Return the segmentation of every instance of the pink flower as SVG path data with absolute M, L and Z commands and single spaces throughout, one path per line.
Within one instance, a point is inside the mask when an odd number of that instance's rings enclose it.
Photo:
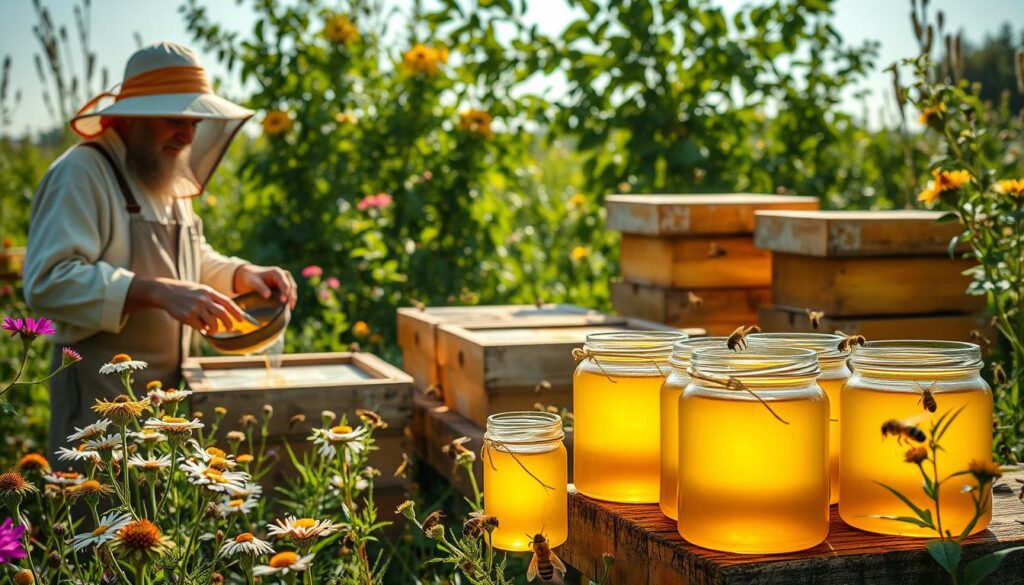
M 7 331 L 11 332 L 11 337 L 19 333 L 23 341 L 33 341 L 37 336 L 44 335 L 51 335 L 56 333 L 51 320 L 44 318 L 19 318 L 5 317 L 0 328 Z
M 328 287 L 335 290 L 340 287 L 340 280 L 333 276 L 326 279 L 326 283 Z
M 26 530 L 25 526 L 21 526 L 13 527 L 13 523 L 11 518 L 6 518 L 0 526 L 0 564 L 8 563 L 14 560 L 18 560 L 26 558 L 26 553 L 21 544 L 21 540 Z
M 389 194 L 381 192 L 376 194 L 366 196 L 357 203 L 357 210 L 364 211 L 368 209 L 382 209 L 387 207 L 393 202 L 393 198 Z
M 310 265 L 302 269 L 301 273 L 303 277 L 308 278 L 317 277 L 323 275 L 323 270 L 320 266 L 316 265 Z
M 62 362 L 65 366 L 82 360 L 81 355 L 77 351 L 70 347 L 62 347 Z
M 326 290 L 322 290 L 319 292 L 319 296 L 322 301 L 328 301 L 330 298 L 330 293 Z

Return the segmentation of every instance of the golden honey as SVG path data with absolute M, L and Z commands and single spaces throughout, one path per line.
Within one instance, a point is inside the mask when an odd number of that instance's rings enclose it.
M 839 351 L 838 346 L 843 339 L 841 335 L 812 333 L 762 333 L 749 335 L 749 343 L 781 347 L 796 347 L 814 350 L 817 354 L 821 373 L 816 381 L 828 397 L 830 410 L 829 439 L 830 504 L 838 504 L 839 496 L 840 423 L 840 390 L 850 375 L 850 371 L 846 364 L 847 354 Z
M 685 540 L 705 548 L 737 553 L 762 554 L 789 552 L 811 548 L 826 539 L 829 528 L 828 429 L 829 407 L 825 394 L 815 382 L 819 370 L 814 352 L 806 349 L 753 348 L 739 355 L 725 349 L 699 349 L 694 352 L 689 371 L 693 378 L 679 399 L 679 466 L 678 531 Z M 767 406 L 748 391 L 725 387 L 730 378 L 756 393 Z
M 671 372 L 662 386 L 660 393 L 660 483 L 659 506 L 663 514 L 674 520 L 677 518 L 678 480 L 679 417 L 678 411 L 680 393 L 690 383 L 690 378 L 686 371 L 693 351 L 700 347 L 726 347 L 726 337 L 711 337 L 709 338 L 685 339 L 675 343 L 669 361 Z
M 562 544 L 567 538 L 567 453 L 562 441 L 563 435 L 560 416 L 544 412 L 514 412 L 491 415 L 488 419 L 482 463 L 484 472 L 484 513 L 498 518 L 498 525 L 491 534 L 491 541 L 494 547 L 509 551 L 529 551 L 533 535 L 543 532 L 552 547 Z
M 602 500 L 629 503 L 657 503 L 660 495 L 660 390 L 669 371 L 668 358 L 673 342 L 685 338 L 682 334 L 663 332 L 615 332 L 589 335 L 573 380 L 574 427 L 574 485 L 583 495 Z
M 894 436 L 882 437 L 882 426 L 891 419 L 915 426 L 930 437 L 933 420 L 964 407 L 941 438 L 937 464 L 938 476 L 942 478 L 967 469 L 971 461 L 991 461 L 993 408 L 991 391 L 978 373 L 981 365 L 980 349 L 976 345 L 963 343 L 895 341 L 891 342 L 871 342 L 854 352 L 854 373 L 842 391 L 841 400 L 842 413 L 839 512 L 845 523 L 867 531 L 904 536 L 937 537 L 934 530 L 874 516 L 914 516 L 908 506 L 878 483 L 883 483 L 899 491 L 921 508 L 934 510 L 934 502 L 923 494 L 921 474 L 917 466 L 904 460 L 907 450 L 924 444 L 903 437 L 902 443 Z M 973 476 L 963 475 L 945 480 L 940 489 L 939 503 L 943 530 L 958 535 L 973 518 L 975 510 L 971 494 L 960 491 L 966 486 L 975 485 Z M 983 531 L 991 520 L 991 500 L 988 496 L 986 509 L 971 533 Z M 930 388 L 936 403 L 936 413 L 925 411 L 921 388 Z M 931 461 L 925 461 L 925 469 L 932 474 Z

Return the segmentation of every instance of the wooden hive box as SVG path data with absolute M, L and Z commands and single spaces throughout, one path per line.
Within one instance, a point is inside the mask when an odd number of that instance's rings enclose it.
M 971 278 L 961 273 L 974 265 L 973 261 L 948 257 L 948 248 L 950 240 L 963 230 L 957 223 L 939 223 L 940 212 L 907 210 L 902 211 L 853 212 L 833 211 L 764 211 L 756 213 L 755 245 L 773 252 L 772 302 L 778 305 L 823 311 L 830 316 L 865 316 L 955 313 L 973 313 L 984 307 L 984 298 L 967 295 L 965 291 Z
M 767 298 L 772 274 L 772 254 L 757 248 L 753 244 L 754 215 L 757 210 L 816 210 L 819 204 L 816 197 L 740 194 L 669 195 L 611 195 L 606 200 L 609 228 L 622 232 L 620 262 L 622 282 L 613 285 L 613 305 L 620 314 L 650 319 L 676 326 L 684 325 L 705 328 L 712 334 L 729 333 L 740 323 L 753 323 L 760 298 Z M 707 302 L 690 302 L 695 296 Z
M 411 424 L 413 380 L 404 372 L 369 353 L 284 354 L 274 385 L 268 385 L 265 358 L 260 356 L 188 358 L 183 366 L 183 374 L 189 388 L 193 390 L 192 407 L 210 415 L 215 407 L 223 405 L 229 412 L 221 430 L 242 430 L 236 422 L 242 415 L 251 414 L 259 418 L 264 404 L 270 404 L 275 410 L 268 427 L 267 448 L 277 450 L 282 463 L 287 463 L 284 441 L 288 442 L 300 455 L 312 448 L 309 438 L 311 427 L 320 425 L 322 411 L 329 410 L 346 417 L 350 423 L 360 421 L 354 411 L 362 407 L 380 413 L 389 426 L 374 433 L 377 449 L 370 457 L 370 464 L 383 472 L 376 482 L 383 487 L 401 484 L 393 476 L 393 472 L 401 462 L 404 449 L 404 428 Z M 293 425 L 289 421 L 296 415 L 305 415 L 305 424 Z M 288 475 L 289 465 L 277 465 L 277 476 Z M 269 480 L 274 484 L 280 477 Z
M 675 330 L 670 327 L 639 319 L 604 317 L 596 324 L 592 318 L 581 317 L 577 323 L 546 324 L 542 322 L 526 323 L 514 328 L 489 325 L 444 325 L 438 329 L 438 340 L 441 348 L 449 391 L 445 392 L 445 402 L 448 407 L 481 427 L 485 426 L 487 416 L 497 412 L 533 410 L 535 403 L 572 408 L 572 376 L 576 366 L 571 350 L 582 346 L 588 333 L 634 330 Z M 695 335 L 704 335 L 704 330 L 692 329 L 685 332 Z M 538 385 L 545 380 L 550 385 L 541 391 Z
M 760 307 L 758 322 L 764 331 L 775 332 L 811 332 L 830 333 L 838 330 L 850 335 L 862 335 L 869 339 L 923 339 L 978 342 L 971 332 L 976 330 L 989 340 L 995 339 L 995 331 L 987 318 L 970 314 L 953 314 L 890 316 L 836 317 L 826 315 L 820 319 L 818 328 L 813 328 L 806 310 L 770 305 Z
M 404 370 L 412 376 L 417 387 L 424 389 L 434 386 L 443 390 L 442 373 L 438 363 L 437 338 L 437 326 L 447 324 L 490 323 L 506 323 L 511 326 L 524 319 L 559 319 L 567 316 L 586 315 L 601 315 L 597 311 L 566 304 L 546 304 L 542 305 L 496 305 L 406 308 L 399 308 L 397 316 L 398 343 L 402 350 Z

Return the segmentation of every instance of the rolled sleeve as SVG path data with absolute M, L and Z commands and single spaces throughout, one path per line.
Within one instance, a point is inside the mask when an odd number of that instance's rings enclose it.
M 234 276 L 237 269 L 249 262 L 237 257 L 226 256 L 216 251 L 203 236 L 200 242 L 200 282 L 226 295 L 234 295 Z

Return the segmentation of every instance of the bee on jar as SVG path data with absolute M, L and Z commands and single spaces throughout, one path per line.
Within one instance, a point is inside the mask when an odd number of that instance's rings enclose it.
M 854 345 L 864 346 L 866 343 L 866 338 L 862 335 L 848 335 L 841 331 L 836 330 L 835 334 L 842 336 L 843 338 L 839 343 L 837 347 L 838 351 L 843 352 L 848 352 L 852 351 Z
M 731 333 L 727 340 L 727 348 L 734 351 L 741 350 L 745 350 L 747 346 L 746 336 L 752 333 L 759 333 L 762 329 L 756 325 L 750 326 L 741 326 L 739 327 Z
M 527 570 L 527 577 L 528 581 L 532 581 L 539 576 L 543 582 L 550 582 L 554 580 L 556 571 L 560 577 L 564 576 L 566 569 L 562 562 L 550 549 L 549 544 L 546 538 L 541 532 L 532 537 L 530 544 L 533 555 Z
M 922 404 L 925 410 L 932 413 L 936 412 L 937 408 L 937 403 L 933 393 L 935 387 L 935 383 L 931 384 L 928 388 L 926 388 L 915 382 L 915 383 L 921 391 L 921 397 L 918 402 L 918 404 Z
M 703 299 L 692 291 L 688 291 L 687 296 L 688 306 L 698 310 L 703 304 Z
M 825 315 L 824 311 L 816 311 L 809 309 L 805 309 L 807 315 L 810 321 L 811 325 L 813 329 L 818 329 L 820 325 L 821 320 Z
M 882 424 L 881 430 L 883 439 L 889 435 L 896 436 L 898 444 L 902 445 L 905 440 L 912 440 L 921 443 L 925 442 L 927 438 L 924 432 L 915 425 L 916 417 L 906 421 L 901 421 L 894 419 L 889 419 Z

